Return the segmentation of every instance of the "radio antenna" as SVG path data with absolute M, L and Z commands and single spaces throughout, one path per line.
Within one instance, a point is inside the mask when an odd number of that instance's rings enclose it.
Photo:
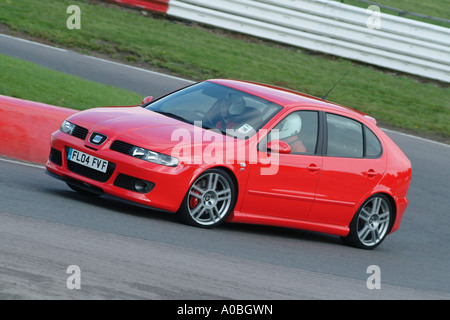
M 326 100 L 327 97 L 336 86 L 347 76 L 350 71 L 351 70 L 347 71 L 347 73 L 342 76 L 334 85 L 322 98 L 322 100 Z

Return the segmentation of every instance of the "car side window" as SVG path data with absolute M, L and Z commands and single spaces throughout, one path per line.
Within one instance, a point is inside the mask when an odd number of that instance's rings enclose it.
M 371 131 L 368 127 L 364 126 L 365 147 L 365 152 L 364 156 L 366 157 L 375 158 L 380 156 L 382 152 L 382 147 L 380 142 L 376 135 Z
M 289 114 L 274 127 L 269 134 L 269 141 L 277 139 L 284 141 L 291 147 L 291 154 L 314 154 L 316 153 L 318 137 L 318 112 L 314 111 L 296 111 Z
M 363 129 L 362 124 L 355 120 L 346 117 L 328 113 L 326 116 L 328 133 L 327 136 L 327 155 L 337 157 L 347 157 L 358 158 L 363 157 L 364 148 L 363 139 Z

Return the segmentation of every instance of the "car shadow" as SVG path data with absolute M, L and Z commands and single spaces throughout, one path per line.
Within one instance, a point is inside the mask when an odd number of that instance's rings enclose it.
M 337 244 L 342 245 L 342 241 L 340 237 L 307 230 L 298 229 L 283 227 L 265 225 L 253 224 L 248 224 L 227 222 L 222 224 L 219 228 L 225 229 L 228 232 L 247 233 L 251 233 L 257 235 L 274 237 L 283 239 L 298 240 L 314 242 L 318 243 Z
M 100 208 L 113 211 L 116 213 L 152 220 L 165 221 L 173 223 L 181 224 L 176 214 L 157 210 L 149 207 L 144 206 L 115 197 L 106 194 L 101 196 L 91 196 L 78 193 L 69 189 L 49 189 L 48 192 L 61 197 Z M 219 226 L 213 229 L 219 232 L 225 231 L 226 233 L 233 232 L 237 234 L 251 234 L 276 238 L 305 241 L 318 243 L 343 245 L 340 237 L 312 231 L 283 227 L 253 224 L 249 224 L 228 222 L 224 222 Z M 199 228 L 186 225 L 186 228 Z
M 169 220 L 176 220 L 175 214 L 161 211 L 131 202 L 112 196 L 105 194 L 101 196 L 94 196 L 81 194 L 67 188 L 67 190 L 63 189 L 47 189 L 48 192 L 58 196 L 78 202 L 104 209 L 113 211 L 117 213 L 130 215 L 142 218 L 156 218 L 162 220 L 166 219 Z

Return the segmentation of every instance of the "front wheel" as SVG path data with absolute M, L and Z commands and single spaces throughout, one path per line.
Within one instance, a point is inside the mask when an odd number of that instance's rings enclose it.
M 392 206 L 389 200 L 385 195 L 378 194 L 369 198 L 364 202 L 355 215 L 350 225 L 350 233 L 343 239 L 346 244 L 356 247 L 366 249 L 374 249 L 383 241 L 390 229 L 393 217 L 393 211 Z
M 199 176 L 190 187 L 179 209 L 178 214 L 182 221 L 191 225 L 206 228 L 211 228 L 217 226 L 223 222 L 234 208 L 235 200 L 235 187 L 233 181 L 225 171 L 217 169 L 212 169 L 206 171 Z

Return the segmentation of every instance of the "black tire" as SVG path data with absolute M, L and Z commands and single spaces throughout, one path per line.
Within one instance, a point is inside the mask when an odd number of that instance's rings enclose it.
M 343 238 L 344 243 L 351 246 L 364 249 L 370 250 L 375 248 L 381 244 L 392 227 L 393 219 L 394 218 L 392 205 L 388 197 L 382 194 L 377 194 L 368 198 L 361 206 L 356 213 L 350 224 L 350 231 L 348 235 Z
M 235 186 L 233 181 L 229 175 L 225 171 L 218 169 L 211 169 L 202 173 L 189 188 L 177 213 L 177 215 L 182 222 L 193 226 L 205 228 L 211 228 L 216 227 L 224 221 L 233 210 L 236 201 Z

